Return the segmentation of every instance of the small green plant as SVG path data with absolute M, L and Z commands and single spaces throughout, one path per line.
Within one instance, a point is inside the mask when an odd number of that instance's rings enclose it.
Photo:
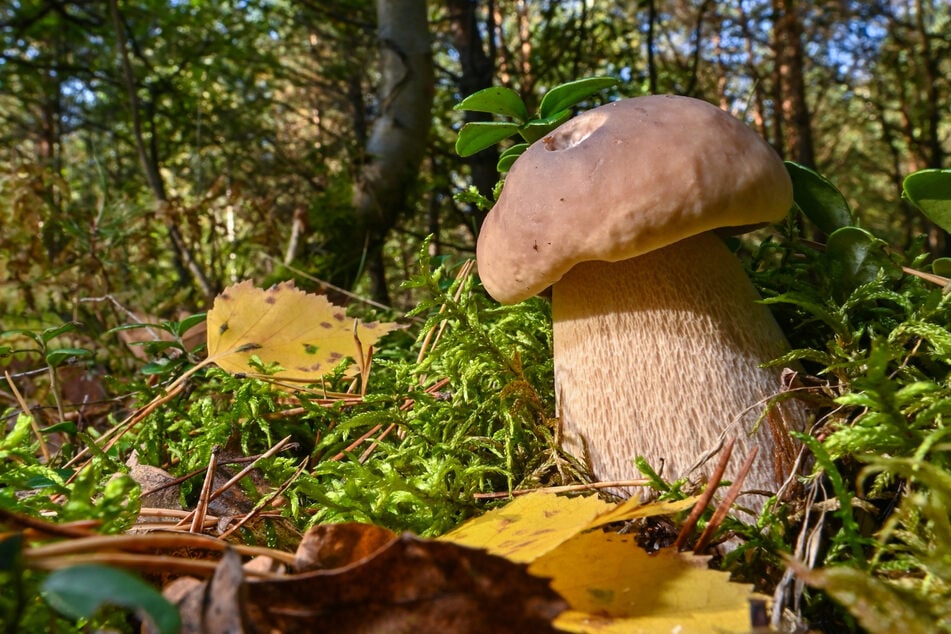
M 460 156 L 469 156 L 518 134 L 523 142 L 512 144 L 501 153 L 497 168 L 500 173 L 506 172 L 522 152 L 533 142 L 545 136 L 572 116 L 572 108 L 596 92 L 616 85 L 619 81 L 610 77 L 591 77 L 570 82 L 553 87 L 543 97 L 536 116 L 530 116 L 524 101 L 516 91 L 505 87 L 491 87 L 472 94 L 456 105 L 454 109 L 483 112 L 504 117 L 509 121 L 470 122 L 463 126 L 456 140 L 455 149 Z

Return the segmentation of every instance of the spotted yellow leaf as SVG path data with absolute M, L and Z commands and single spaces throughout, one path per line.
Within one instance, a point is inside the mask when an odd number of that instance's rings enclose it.
M 635 518 L 672 514 L 690 509 L 696 502 L 696 498 L 667 502 L 642 503 L 634 498 L 618 504 L 607 503 L 594 496 L 568 497 L 545 493 L 530 493 L 470 521 L 440 538 L 528 564 L 530 573 L 551 579 L 552 586 L 571 606 L 554 623 L 559 630 L 587 634 L 725 632 L 750 632 L 750 599 L 758 598 L 749 586 L 729 582 L 729 574 L 707 569 L 707 558 L 665 549 L 650 555 L 636 544 L 636 535 L 604 532 L 602 526 Z
M 533 492 L 516 498 L 506 506 L 493 510 L 465 523 L 440 538 L 467 546 L 486 549 L 492 554 L 502 556 L 516 562 L 529 563 L 583 531 L 608 524 L 638 518 L 672 514 L 689 509 L 696 503 L 696 497 L 673 502 L 661 502 L 641 503 L 636 497 L 619 504 L 613 504 L 603 501 L 595 495 L 575 497 L 566 497 L 551 493 Z
M 519 563 L 529 563 L 585 529 L 595 518 L 615 507 L 594 495 L 583 497 L 569 498 L 549 493 L 536 492 L 517 497 L 508 504 L 467 522 L 440 538 L 465 546 L 485 549 L 492 554 L 505 557 Z
M 256 287 L 248 280 L 226 288 L 217 298 L 207 316 L 207 343 L 209 358 L 221 368 L 232 373 L 246 373 L 255 371 L 248 363 L 253 354 L 266 365 L 277 363 L 281 369 L 273 375 L 277 378 L 306 383 L 315 382 L 333 370 L 346 358 L 358 359 L 373 345 L 384 335 L 396 328 L 396 324 L 384 322 L 364 323 L 347 316 L 344 308 L 334 305 L 325 296 L 306 293 L 298 289 L 290 282 L 280 283 L 265 290 Z
M 749 601 L 755 597 L 752 586 L 729 582 L 729 573 L 708 569 L 707 558 L 665 549 L 650 555 L 636 544 L 636 535 L 593 531 L 577 535 L 532 563 L 528 571 L 535 575 L 552 579 L 552 587 L 569 603 L 570 609 L 558 616 L 554 624 L 559 630 L 588 634 L 647 634 L 677 632 L 682 634 L 715 632 L 745 634 L 751 631 Z

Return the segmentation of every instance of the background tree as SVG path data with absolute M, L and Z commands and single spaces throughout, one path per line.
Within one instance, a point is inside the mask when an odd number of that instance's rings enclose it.
M 840 184 L 864 219 L 900 246 L 924 232 L 933 253 L 943 253 L 945 236 L 908 207 L 899 218 L 880 211 L 894 208 L 903 175 L 923 167 L 946 167 L 949 149 L 949 6 L 938 0 L 888 0 L 805 3 L 788 0 L 590 0 L 582 3 L 551 0 L 448 0 L 438 3 L 355 0 L 251 0 L 240 4 L 148 1 L 135 3 L 28 2 L 0 5 L 0 213 L 5 224 L 0 239 L 1 274 L 11 290 L 1 299 L 13 313 L 71 305 L 79 295 L 127 294 L 138 284 L 137 304 L 164 314 L 176 306 L 202 307 L 213 290 L 238 278 L 320 280 L 407 308 L 414 298 L 398 284 L 414 266 L 419 243 L 432 232 L 434 251 L 470 255 L 484 211 L 453 197 L 472 183 L 488 195 L 495 180 L 496 150 L 462 161 L 451 149 L 466 115 L 451 109 L 465 95 L 494 83 L 516 89 L 532 108 L 550 86 L 576 78 L 605 73 L 623 81 L 611 98 L 658 92 L 689 94 L 718 104 L 750 123 L 788 158 L 812 165 Z M 398 146 L 385 131 L 406 129 Z

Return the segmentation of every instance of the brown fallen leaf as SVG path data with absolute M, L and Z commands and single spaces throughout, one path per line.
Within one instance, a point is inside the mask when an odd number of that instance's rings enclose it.
M 235 558 L 223 557 L 213 580 L 207 583 L 169 586 L 166 594 L 180 607 L 184 632 L 270 634 L 276 632 L 288 634 L 328 631 L 340 634 L 374 632 L 449 632 L 457 634 L 556 632 L 551 622 L 567 606 L 545 579 L 528 574 L 525 565 L 459 545 L 398 535 L 377 526 L 358 524 L 340 524 L 315 527 L 306 534 L 295 557 L 295 567 L 309 569 L 275 578 L 243 578 L 238 588 L 234 580 L 243 573 Z
M 290 575 L 287 579 L 248 582 L 247 622 L 254 624 L 256 632 L 279 631 L 285 634 L 311 632 L 323 627 L 337 632 L 451 632 L 455 634 L 494 632 L 554 632 L 551 622 L 565 607 L 564 601 L 551 590 L 548 581 L 528 574 L 524 566 L 481 551 L 443 542 L 423 540 L 406 534 L 400 536 L 390 533 L 388 540 L 383 540 L 379 528 L 343 524 L 322 527 L 319 550 L 325 551 L 339 530 L 356 559 L 346 563 L 345 548 L 336 549 L 339 567 Z M 370 530 L 371 537 L 355 539 L 355 532 Z
M 390 543 L 396 537 L 392 531 L 375 525 L 355 523 L 342 523 L 316 526 L 307 531 L 301 540 L 295 555 L 294 570 L 299 573 L 314 570 L 325 570 L 342 567 L 365 559 Z

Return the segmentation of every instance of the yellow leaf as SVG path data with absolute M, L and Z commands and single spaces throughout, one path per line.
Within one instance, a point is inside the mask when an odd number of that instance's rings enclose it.
M 346 357 L 359 359 L 360 355 L 354 336 L 358 337 L 364 354 L 379 338 L 396 328 L 396 324 L 382 322 L 364 323 L 347 317 L 344 309 L 333 304 L 321 295 L 308 294 L 294 287 L 292 282 L 280 283 L 266 290 L 257 288 L 248 280 L 225 289 L 216 299 L 207 316 L 208 357 L 221 368 L 232 373 L 244 373 L 254 371 L 248 362 L 253 354 L 266 364 L 278 363 L 282 368 L 274 377 L 301 382 L 315 382 L 330 372 Z
M 610 523 L 661 515 L 668 515 L 691 508 L 696 501 L 696 497 L 674 502 L 641 503 L 636 497 L 617 505 L 604 502 L 596 496 L 568 497 L 555 494 L 534 492 L 516 498 L 504 507 L 490 511 L 462 525 L 440 538 L 470 547 L 487 549 L 490 553 L 518 562 L 528 563 L 581 532 Z
M 528 564 L 530 573 L 551 579 L 552 587 L 567 600 L 571 608 L 556 619 L 555 625 L 562 630 L 580 633 L 593 633 L 750 632 L 749 600 L 755 596 L 750 586 L 730 583 L 727 573 L 707 569 L 708 559 L 667 549 L 652 555 L 637 546 L 635 535 L 608 533 L 593 529 L 607 524 L 636 518 L 677 513 L 691 508 L 697 499 L 643 504 L 633 499 L 614 506 L 594 496 L 571 498 L 548 493 L 530 493 L 466 523 L 440 538 Z
M 530 564 L 529 573 L 552 579 L 552 587 L 568 601 L 571 608 L 556 619 L 555 626 L 566 631 L 584 633 L 737 632 L 750 632 L 749 601 L 752 595 L 751 587 L 729 582 L 727 573 L 707 569 L 705 558 L 665 549 L 650 555 L 636 544 L 634 535 L 606 533 L 596 531 L 578 535 Z
M 492 554 L 505 557 L 518 563 L 529 563 L 585 529 L 593 519 L 614 506 L 601 500 L 596 496 L 569 498 L 549 493 L 533 493 L 517 497 L 504 507 L 489 512 L 464 524 L 439 538 L 465 546 L 485 549 Z
M 691 509 L 696 503 L 700 496 L 693 496 L 682 500 L 644 503 L 637 498 L 632 497 L 594 519 L 587 528 L 594 528 L 621 521 L 627 521 L 637 518 L 655 517 L 662 515 L 670 515 Z

